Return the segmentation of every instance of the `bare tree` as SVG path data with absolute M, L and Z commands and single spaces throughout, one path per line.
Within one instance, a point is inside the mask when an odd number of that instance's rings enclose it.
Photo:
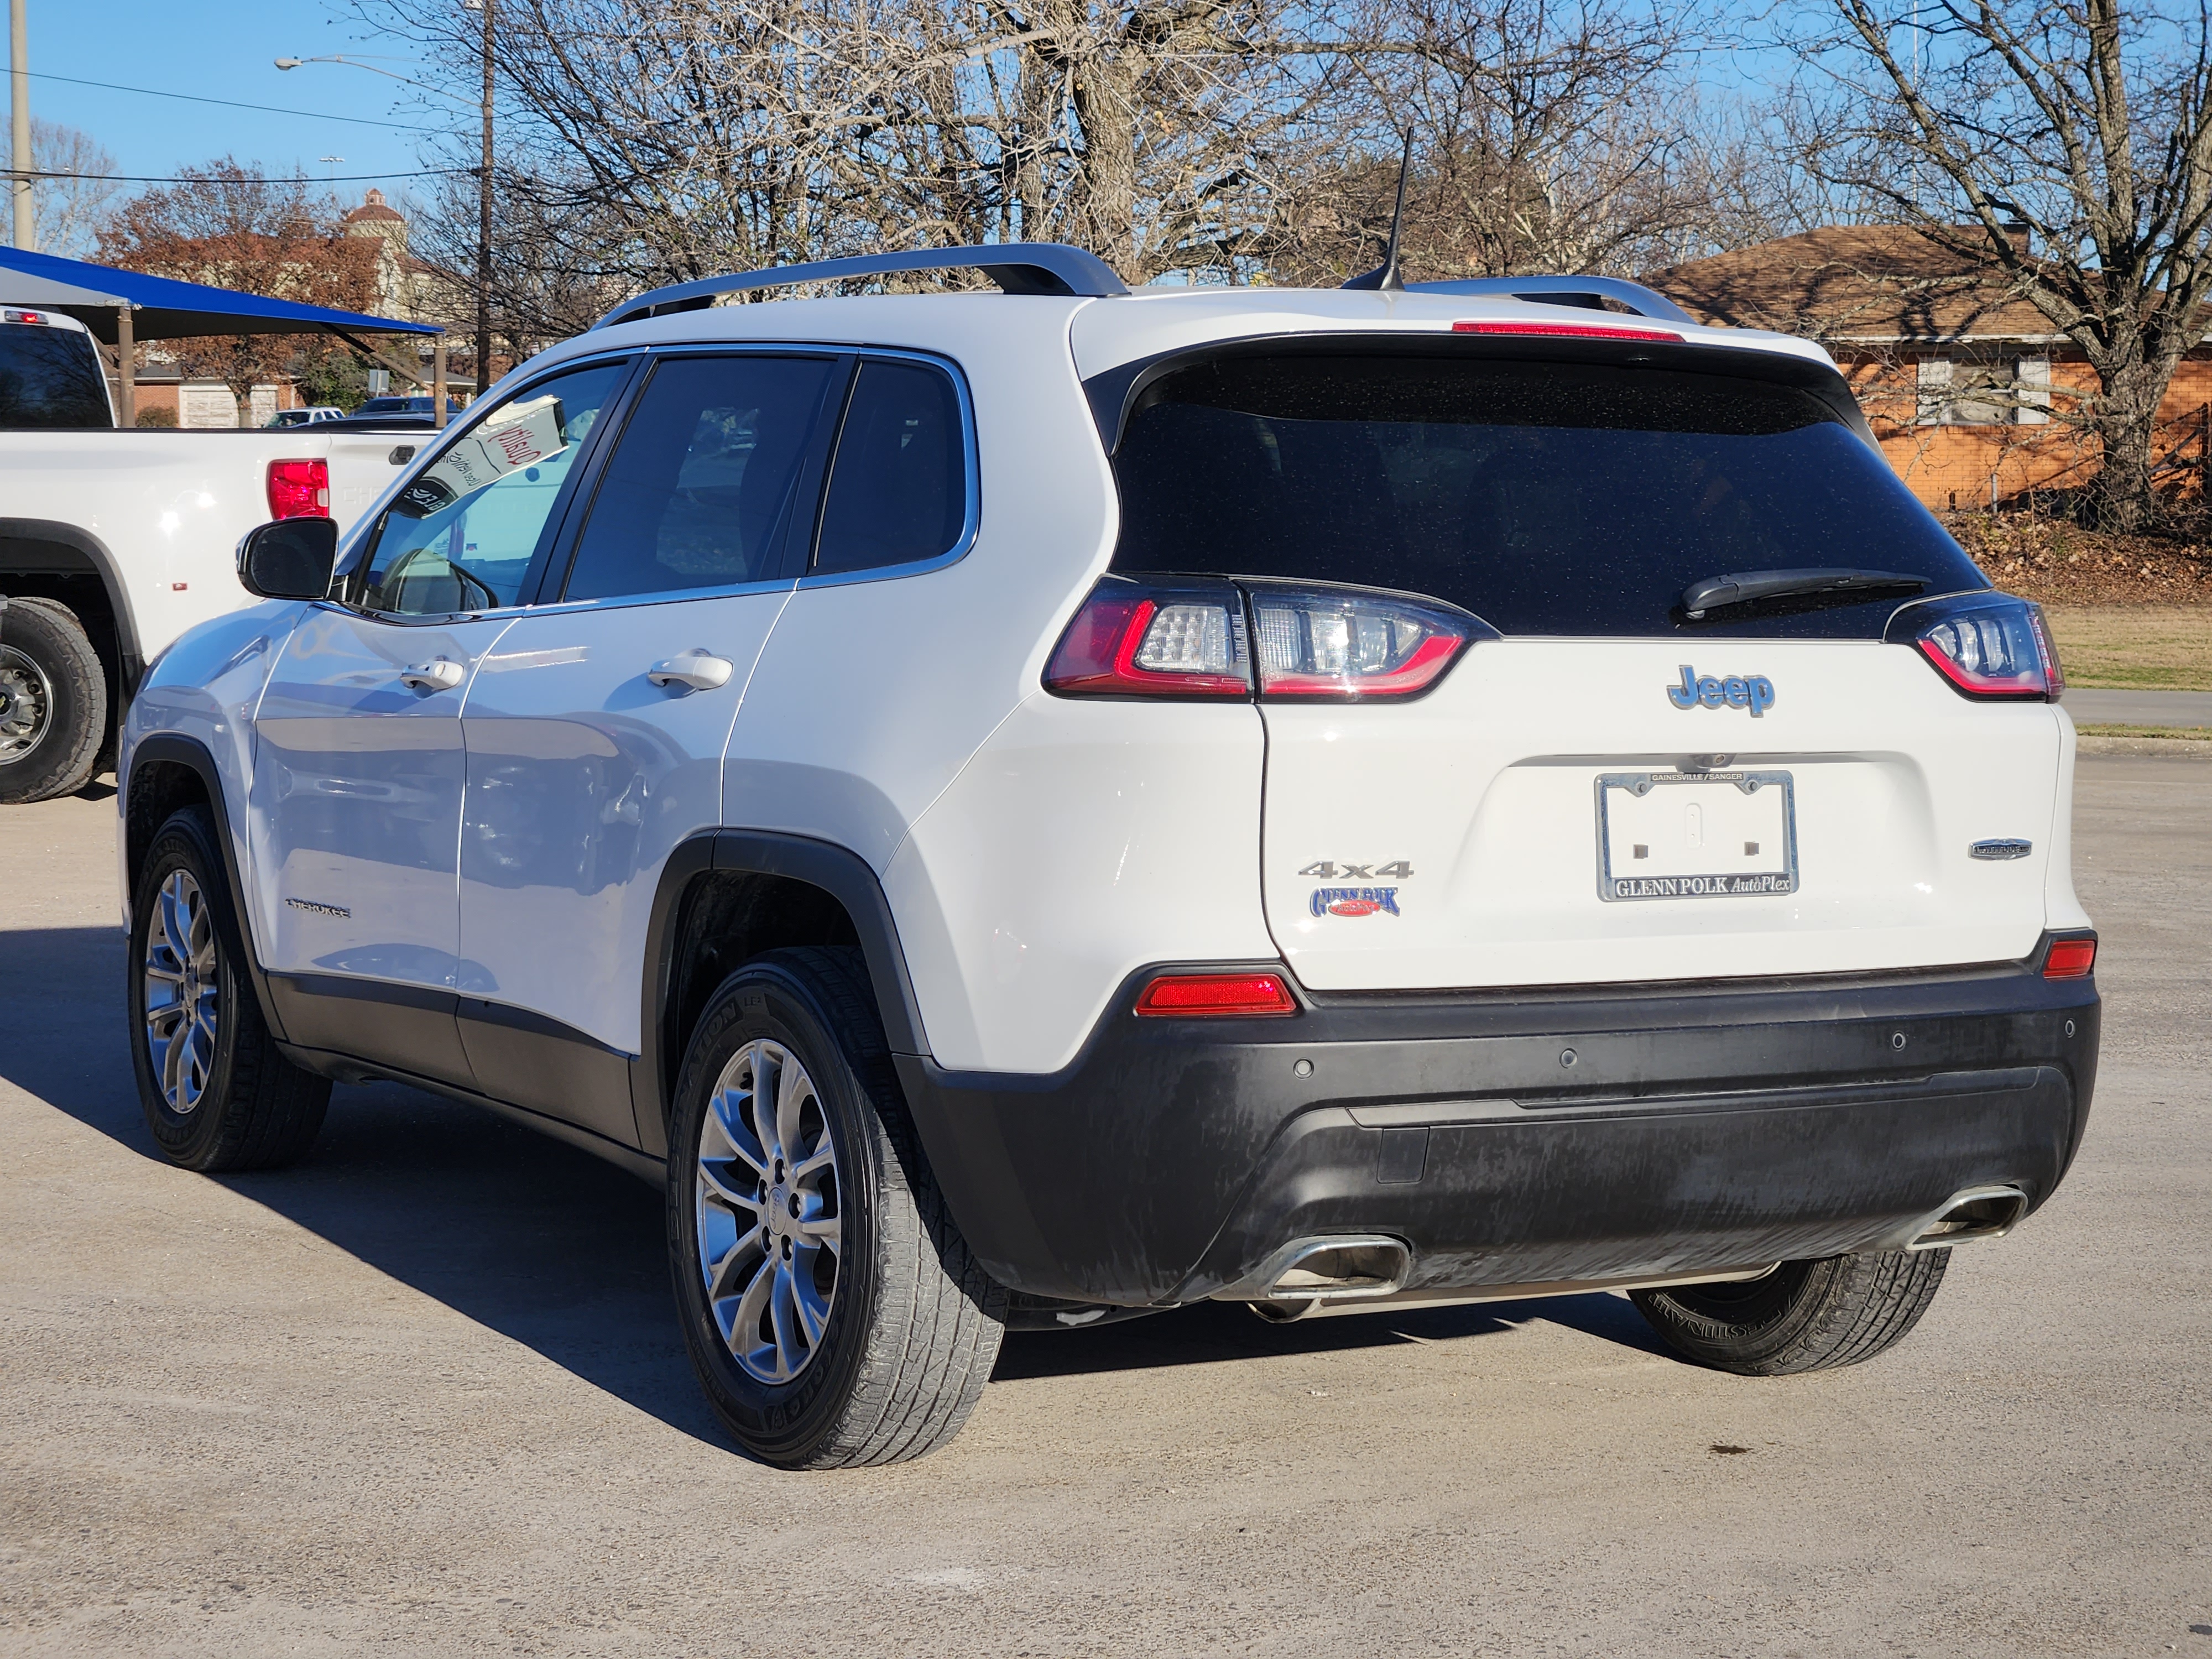
M 376 303 L 375 244 L 342 234 L 336 202 L 300 177 L 272 178 L 228 156 L 201 167 L 179 167 L 180 185 L 149 188 L 126 201 L 96 232 L 100 259 L 125 269 L 356 312 L 371 311 Z M 341 348 L 326 337 L 252 334 L 179 340 L 170 343 L 185 373 L 221 379 L 245 410 L 254 386 Z
M 509 113 L 498 181 L 507 219 L 532 228 L 542 261 L 519 307 L 554 313 L 580 295 L 728 270 L 945 241 L 1061 239 L 1093 247 L 1139 282 L 1170 271 L 1233 274 L 1269 209 L 1264 180 L 1280 172 L 1327 72 L 1297 62 L 1280 0 L 502 0 L 495 52 Z M 369 21 L 417 41 L 431 63 L 464 67 L 469 26 L 438 0 L 362 0 Z
M 2206 11 L 2170 15 L 2118 0 L 1921 0 L 1911 8 L 1870 0 L 1828 0 L 1832 27 L 1805 29 L 1795 46 L 1816 76 L 1808 106 L 1816 116 L 1808 166 L 2012 288 L 2081 350 L 2100 384 L 2053 412 L 2072 418 L 2099 439 L 2104 459 L 2090 494 L 2099 523 L 2131 531 L 2155 514 L 2154 422 L 2182 355 L 2204 336 L 2207 289 L 2212 287 L 2212 73 Z
M 35 217 L 42 251 L 69 258 L 84 258 L 93 250 L 98 228 L 121 188 L 111 177 L 116 168 L 112 156 L 93 138 L 79 130 L 33 116 L 32 124 L 33 165 L 43 176 L 33 184 Z

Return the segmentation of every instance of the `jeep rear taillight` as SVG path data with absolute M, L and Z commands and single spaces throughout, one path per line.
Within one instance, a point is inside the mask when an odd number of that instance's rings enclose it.
M 319 459 L 272 460 L 268 464 L 266 479 L 266 501 L 272 519 L 329 516 L 329 483 L 327 461 Z
M 2014 596 L 1992 592 L 1933 600 L 1905 606 L 1893 617 L 1885 635 L 1891 642 L 1911 643 L 1962 696 L 1978 700 L 2011 699 L 2057 702 L 2064 689 L 2063 674 L 2040 606 Z
M 1398 596 L 1322 588 L 1255 586 L 1251 591 L 1262 697 L 1361 701 L 1408 697 L 1426 690 L 1449 668 L 1470 638 L 1473 618 L 1441 606 Z
M 1249 697 L 1273 700 L 1375 701 L 1413 697 L 1433 686 L 1474 636 L 1491 632 L 1473 617 L 1437 602 L 1372 590 L 1286 583 L 1154 584 L 1109 576 L 1100 582 L 1064 633 L 1043 678 L 1046 689 L 1063 696 Z
M 1241 595 L 1229 586 L 1196 589 L 1154 587 L 1110 578 L 1100 582 L 1065 631 L 1043 677 L 1047 690 L 1068 696 L 1248 697 L 1251 690 Z

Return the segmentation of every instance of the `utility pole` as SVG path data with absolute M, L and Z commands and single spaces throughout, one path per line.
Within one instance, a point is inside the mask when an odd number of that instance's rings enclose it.
M 36 250 L 27 59 L 27 0 L 9 0 L 10 29 L 11 144 L 13 244 L 18 249 Z
M 482 144 L 479 174 L 479 234 L 477 266 L 477 315 L 476 319 L 477 395 L 481 396 L 489 386 L 492 343 L 490 311 L 494 120 L 494 58 L 495 0 L 464 0 L 472 9 L 480 9 L 483 15 L 482 53 Z

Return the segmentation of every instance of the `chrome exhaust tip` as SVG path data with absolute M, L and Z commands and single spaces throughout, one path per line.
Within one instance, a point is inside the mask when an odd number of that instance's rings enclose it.
M 1249 1300 L 1263 1316 L 1279 1322 L 1301 1317 L 1322 1303 L 1389 1297 L 1402 1285 L 1411 1262 L 1411 1249 L 1401 1240 L 1386 1236 L 1312 1236 L 1279 1249 L 1255 1272 L 1231 1291 L 1217 1293 L 1223 1299 Z
M 1914 1225 L 1903 1248 L 1911 1251 L 1948 1248 L 1955 1244 L 2002 1237 L 2027 1213 L 2027 1197 L 2019 1188 L 2005 1185 L 1987 1185 L 1966 1188 L 1954 1195 L 1944 1206 Z

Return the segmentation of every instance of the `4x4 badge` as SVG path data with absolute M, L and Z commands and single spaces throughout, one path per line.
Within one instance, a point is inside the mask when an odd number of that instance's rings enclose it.
M 1667 687 L 1667 695 L 1674 706 L 1684 710 L 1700 706 L 1710 708 L 1748 708 L 1753 718 L 1759 718 L 1777 702 L 1773 683 L 1764 676 L 1698 676 L 1689 664 L 1680 667 L 1680 684 Z

